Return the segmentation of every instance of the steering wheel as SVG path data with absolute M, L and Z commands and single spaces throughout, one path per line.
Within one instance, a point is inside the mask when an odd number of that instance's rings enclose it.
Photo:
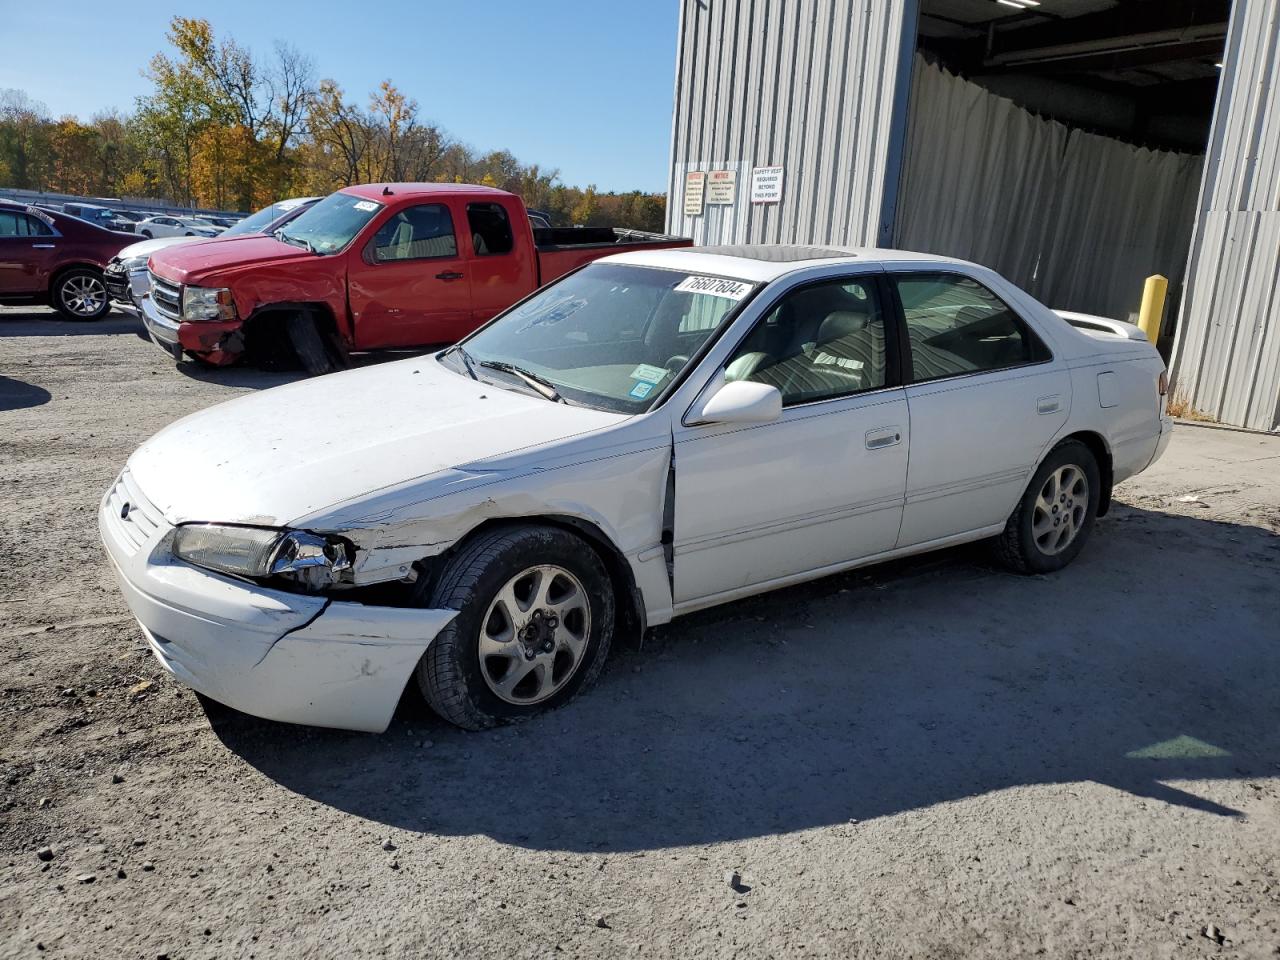
M 673 373 L 677 373 L 685 365 L 690 361 L 688 355 L 674 355 L 665 362 L 664 366 Z

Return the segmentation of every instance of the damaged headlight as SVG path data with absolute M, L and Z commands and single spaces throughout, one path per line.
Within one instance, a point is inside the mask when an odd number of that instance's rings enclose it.
M 182 300 L 182 311 L 183 319 L 189 321 L 216 320 L 232 320 L 236 318 L 236 309 L 231 290 L 227 288 L 208 288 L 188 286 L 183 289 Z
M 146 272 L 149 256 L 147 255 L 140 255 L 117 260 L 118 265 L 120 270 L 132 274 Z
M 251 579 L 284 578 L 307 590 L 318 591 L 333 585 L 351 566 L 350 546 L 344 541 L 307 532 L 213 524 L 189 524 L 176 528 L 172 544 L 172 554 L 190 563 L 214 571 Z

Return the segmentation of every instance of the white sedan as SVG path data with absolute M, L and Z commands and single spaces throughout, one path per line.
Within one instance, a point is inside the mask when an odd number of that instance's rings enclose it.
M 212 238 L 223 232 L 223 228 L 216 226 L 212 223 L 195 218 L 160 215 L 141 220 L 135 227 L 135 232 L 146 238 L 179 237 L 197 237 Z
M 412 679 L 439 715 L 469 730 L 519 720 L 567 701 L 599 676 L 613 639 L 698 609 L 881 560 L 987 538 L 1014 571 L 1053 572 L 1077 557 L 1116 485 L 1150 465 L 1169 442 L 1164 364 L 1135 326 L 1094 318 L 1063 319 L 991 271 L 972 264 L 911 253 L 784 247 L 726 247 L 622 254 L 590 264 L 517 305 L 456 346 L 435 354 L 296 383 L 224 403 L 173 424 L 140 448 L 102 501 L 100 529 L 126 598 L 159 662 L 195 690 L 254 715 L 301 723 L 380 732 Z

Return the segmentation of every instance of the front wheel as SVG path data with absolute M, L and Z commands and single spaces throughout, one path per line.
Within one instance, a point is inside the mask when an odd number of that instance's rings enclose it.
M 1046 573 L 1062 569 L 1077 556 L 1087 540 L 1095 521 L 1101 492 L 1100 475 L 1096 459 L 1089 447 L 1078 441 L 1068 439 L 1053 449 L 1039 467 L 996 544 L 997 554 L 1004 564 L 1019 573 Z
M 149 239 L 153 238 L 153 233 L 149 230 L 142 230 L 141 235 L 145 238 Z
M 434 639 L 419 664 L 416 676 L 427 703 L 443 718 L 465 729 L 476 730 L 522 720 L 563 704 L 596 680 L 604 665 L 612 639 L 615 607 L 609 575 L 595 550 L 575 535 L 554 527 L 526 526 L 497 529 L 476 537 L 451 560 L 428 595 L 421 585 L 415 599 L 421 606 L 459 610 L 457 617 Z
M 84 267 L 68 271 L 60 276 L 55 283 L 52 292 L 53 306 L 67 319 L 82 321 L 96 321 L 106 315 L 110 309 L 110 301 L 101 273 Z

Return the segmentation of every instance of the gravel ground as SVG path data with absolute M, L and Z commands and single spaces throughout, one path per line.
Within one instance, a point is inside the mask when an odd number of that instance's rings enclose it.
M 0 578 L 0 955 L 85 957 L 648 956 L 746 957 L 1275 956 L 1280 938 L 1280 438 L 1205 427 L 1182 426 L 1162 463 L 1117 491 L 1117 505 L 1073 568 L 1051 577 L 1009 577 L 972 548 L 834 578 L 690 617 L 615 655 L 598 688 L 566 708 L 518 728 L 469 735 L 436 721 L 411 691 L 385 736 L 320 731 L 255 720 L 201 701 L 164 676 L 143 645 L 105 566 L 94 522 L 97 500 L 137 443 L 178 416 L 291 375 L 175 367 L 126 317 L 73 326 L 43 311 L 0 310 L 0 533 L 10 555 Z

